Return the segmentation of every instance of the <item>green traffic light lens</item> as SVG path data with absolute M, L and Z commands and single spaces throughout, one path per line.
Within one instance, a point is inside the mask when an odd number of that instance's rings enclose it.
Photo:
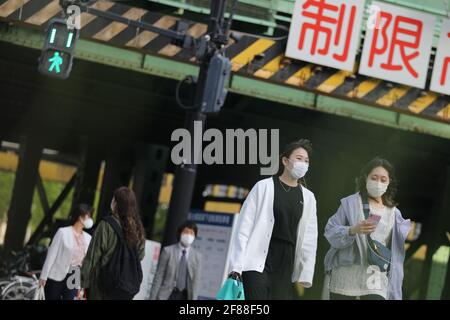
M 50 44 L 52 44 L 55 42 L 56 32 L 57 34 L 57 29 L 55 28 L 53 28 L 51 34 L 50 40 Z
M 70 31 L 68 38 L 66 46 L 68 48 L 72 47 L 71 46 L 74 34 L 71 32 Z
M 57 73 L 57 74 L 61 72 L 61 64 L 62 66 L 64 61 L 59 52 L 55 51 L 53 56 L 49 59 L 48 58 L 48 62 L 50 62 L 50 66 L 48 67 L 48 71 Z

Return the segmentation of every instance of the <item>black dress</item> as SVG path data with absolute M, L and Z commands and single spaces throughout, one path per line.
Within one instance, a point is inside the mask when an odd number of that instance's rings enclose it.
M 280 181 L 278 176 L 273 176 L 274 188 L 274 202 L 273 207 L 275 220 L 264 270 L 262 273 L 254 271 L 243 272 L 243 276 L 245 296 L 246 300 L 287 300 L 292 299 L 293 288 L 291 279 L 293 271 L 297 238 L 297 229 L 303 210 L 303 197 L 301 187 L 291 187 Z

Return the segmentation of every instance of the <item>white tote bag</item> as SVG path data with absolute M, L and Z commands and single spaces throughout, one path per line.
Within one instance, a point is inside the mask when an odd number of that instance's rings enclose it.
M 45 295 L 44 288 L 43 286 L 39 286 L 36 290 L 34 298 L 34 300 L 45 300 Z

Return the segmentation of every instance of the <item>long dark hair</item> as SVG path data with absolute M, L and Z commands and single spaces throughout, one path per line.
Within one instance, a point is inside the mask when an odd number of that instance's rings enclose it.
M 114 195 L 115 204 L 114 213 L 117 214 L 120 220 L 124 235 L 128 245 L 131 247 L 136 247 L 144 243 L 145 239 L 145 233 L 144 229 L 139 212 L 137 203 L 135 195 L 133 191 L 126 187 L 121 187 L 115 190 Z
M 386 193 L 382 195 L 382 200 L 384 205 L 388 207 L 394 207 L 398 205 L 395 199 L 397 193 L 397 189 L 398 183 L 395 173 L 395 169 L 393 165 L 389 161 L 385 159 L 380 157 L 376 157 L 370 161 L 363 167 L 357 180 L 357 187 L 361 195 L 365 197 L 370 197 L 367 190 L 366 185 L 367 179 L 371 171 L 375 168 L 379 167 L 383 167 L 388 173 L 390 182 L 388 187 Z
M 279 162 L 279 167 L 276 176 L 278 176 L 282 175 L 284 170 L 284 166 L 282 162 L 282 158 L 284 157 L 288 159 L 289 159 L 293 152 L 298 149 L 301 148 L 307 151 L 308 155 L 308 157 L 311 157 L 313 151 L 312 147 L 312 143 L 307 139 L 301 139 L 292 142 L 286 145 L 280 155 Z M 300 181 L 304 186 L 306 183 L 304 176 L 301 180 L 304 182 Z
M 68 221 L 68 225 L 72 226 L 77 222 L 79 218 L 88 215 L 88 214 L 92 216 L 93 210 L 92 206 L 91 206 L 87 204 L 81 203 L 75 206 L 74 206 L 69 216 Z

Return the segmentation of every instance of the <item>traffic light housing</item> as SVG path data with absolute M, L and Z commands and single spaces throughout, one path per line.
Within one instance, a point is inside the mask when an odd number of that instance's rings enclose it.
M 45 75 L 62 79 L 66 79 L 70 74 L 72 67 L 74 50 L 76 42 L 79 36 L 79 30 L 75 28 L 69 29 L 65 20 L 61 19 L 52 19 L 49 23 L 46 33 L 46 37 L 39 61 L 39 72 Z
M 207 75 L 206 82 L 203 94 L 202 100 L 201 111 L 205 113 L 218 113 L 223 105 L 225 101 L 228 91 L 225 86 L 231 72 L 231 63 L 229 59 L 220 54 L 215 54 L 211 59 L 208 70 Z

